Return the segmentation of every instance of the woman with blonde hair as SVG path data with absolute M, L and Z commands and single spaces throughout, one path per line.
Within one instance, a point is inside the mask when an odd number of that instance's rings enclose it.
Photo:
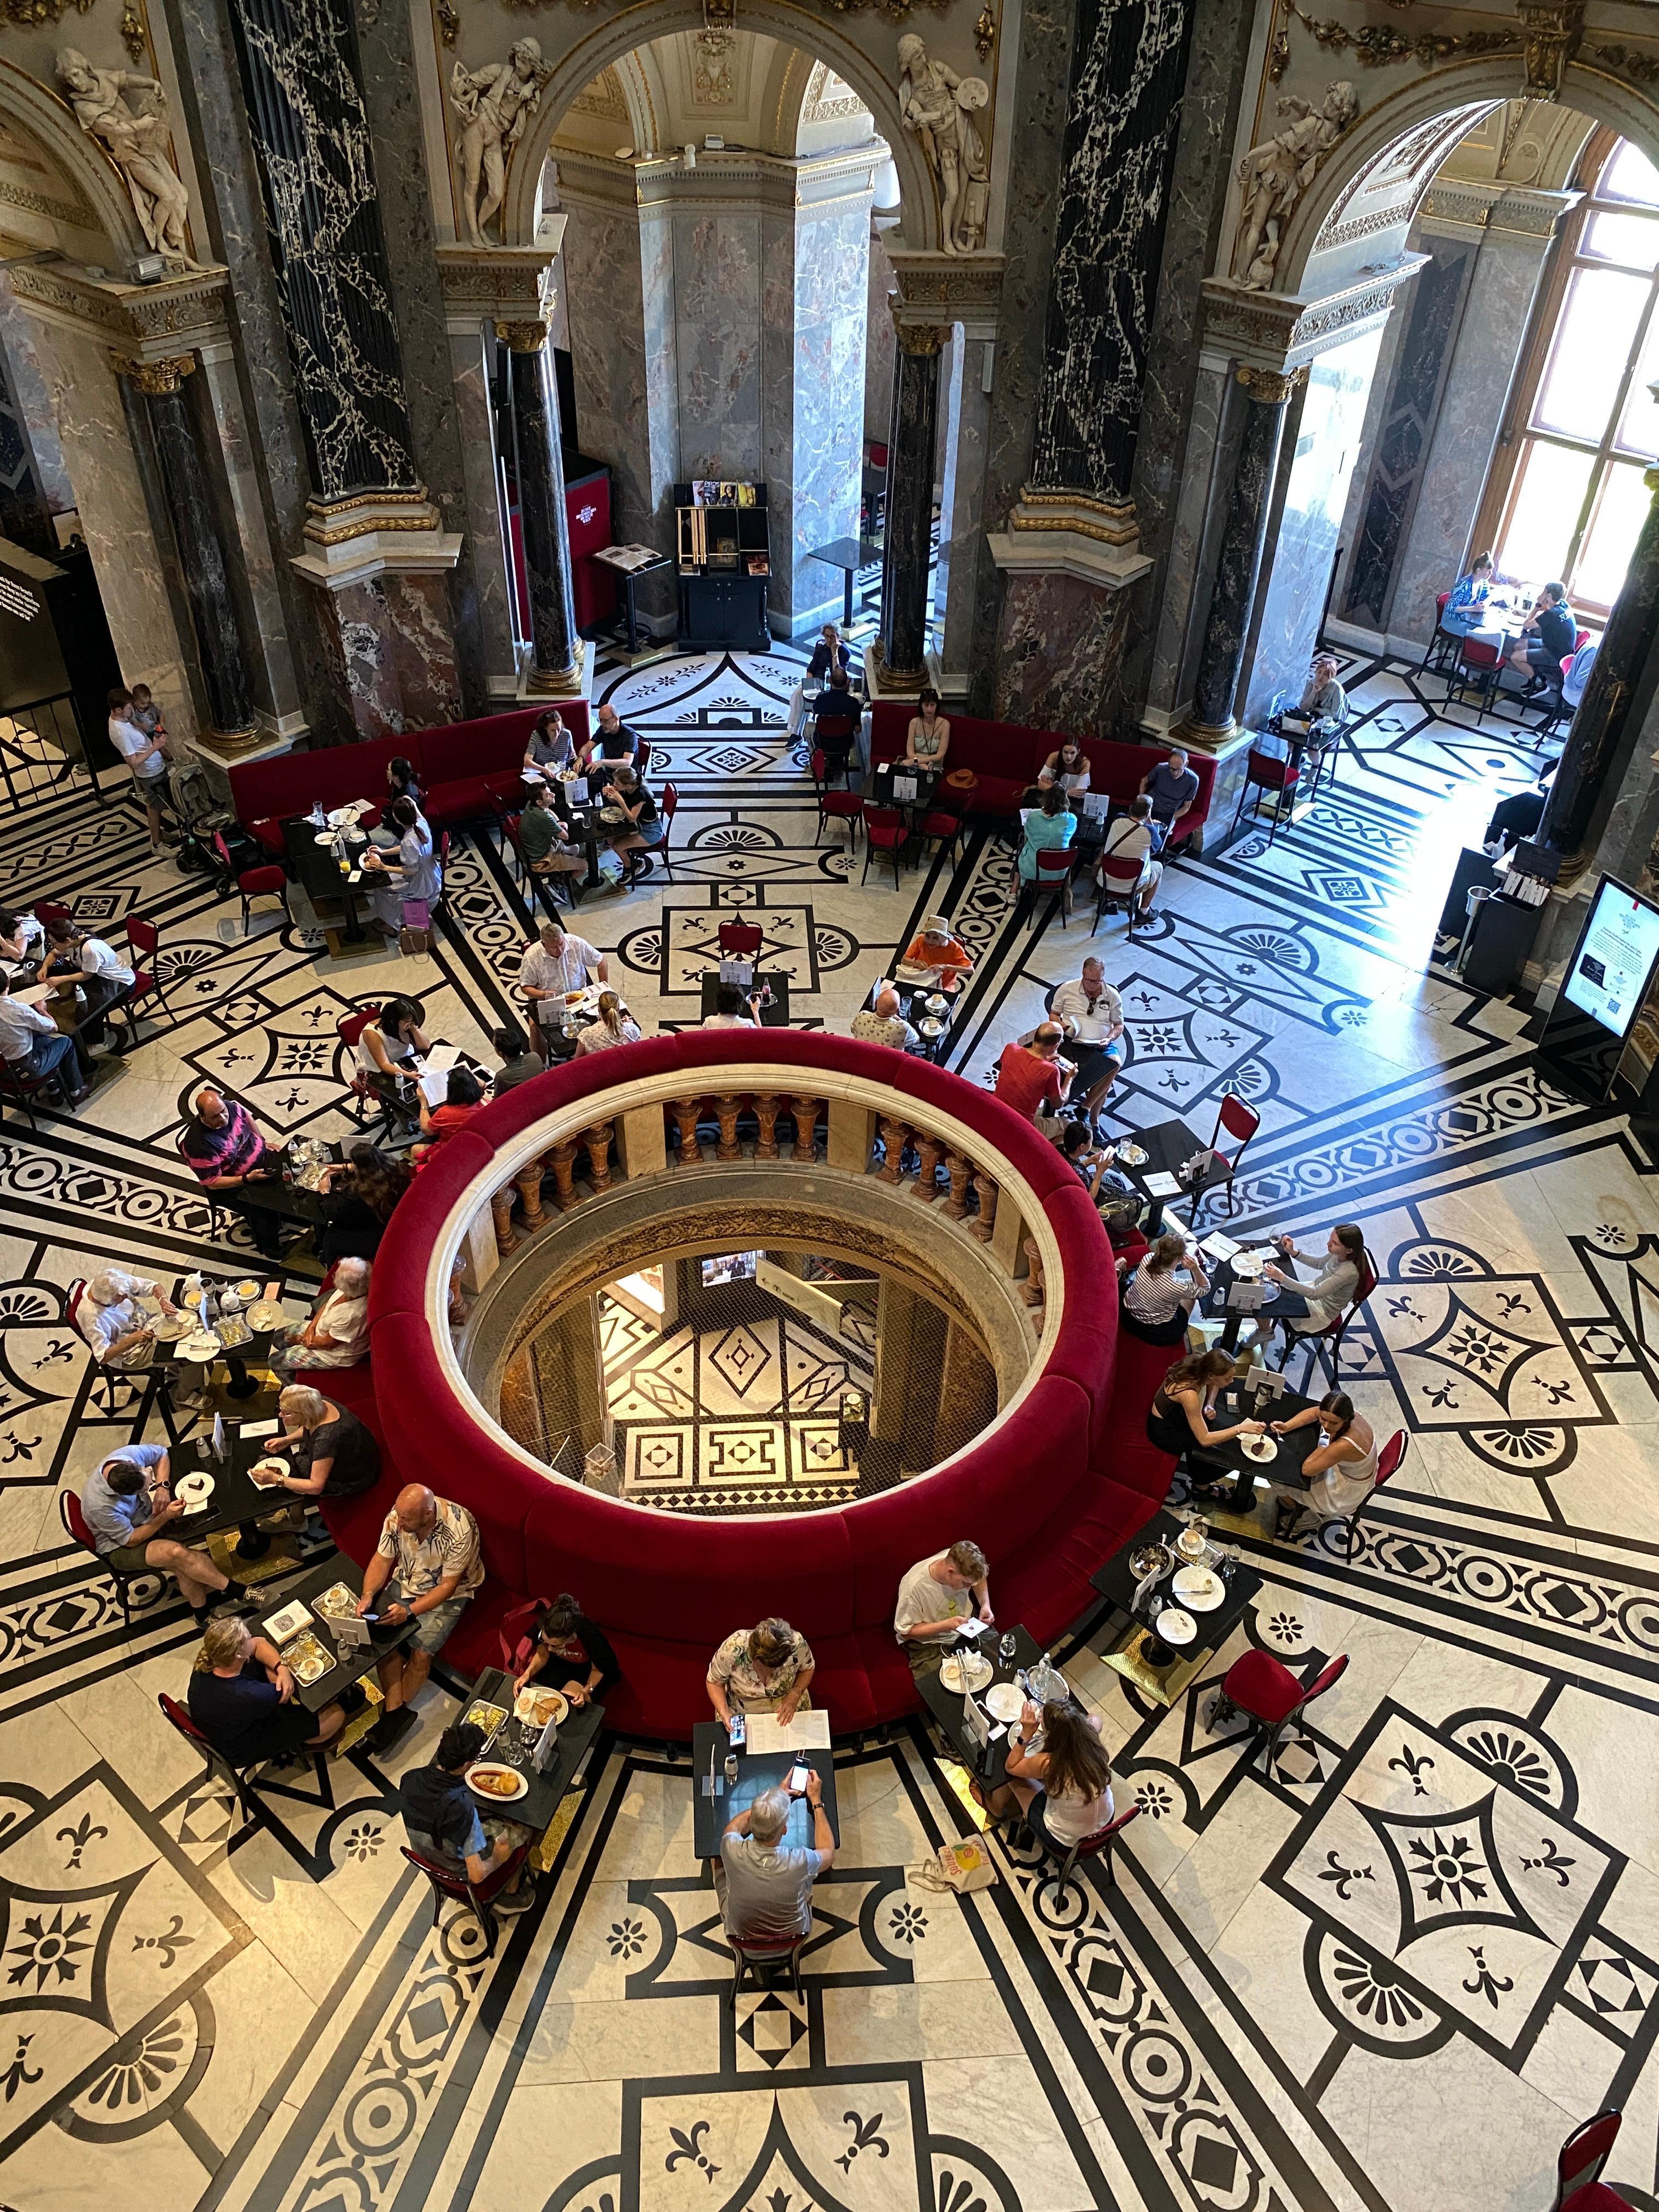
M 629 1013 L 616 992 L 602 991 L 597 1004 L 598 1018 L 580 1032 L 575 1043 L 578 1056 L 642 1040 L 642 1031 Z
M 345 1717 L 342 1706 L 333 1702 L 314 1715 L 298 1702 L 294 1679 L 280 1654 L 268 1640 L 252 1634 L 245 1620 L 234 1613 L 210 1621 L 193 1666 L 187 1700 L 191 1717 L 217 1751 L 235 1768 L 287 1759 L 298 1749 L 319 1750 L 339 1733 Z
M 271 1443 L 272 1455 L 289 1455 L 293 1470 L 275 1485 L 297 1497 L 342 1498 L 361 1496 L 374 1487 L 380 1472 L 380 1449 L 372 1431 L 352 1413 L 326 1399 L 313 1387 L 295 1384 L 283 1389 L 277 1404 L 283 1432 Z

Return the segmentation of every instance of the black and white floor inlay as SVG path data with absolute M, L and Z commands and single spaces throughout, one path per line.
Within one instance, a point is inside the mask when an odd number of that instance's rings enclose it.
M 818 1895 L 802 1996 L 749 1992 L 732 2009 L 714 1894 L 691 1848 L 690 1779 L 655 1747 L 604 1742 L 565 1807 L 542 1898 L 487 1960 L 465 1914 L 442 1921 L 399 1852 L 396 1774 L 425 1755 L 463 1686 L 441 1675 L 390 1767 L 359 1752 L 265 1773 L 252 1827 L 160 1717 L 157 1692 L 182 1692 L 196 1638 L 177 1601 L 143 1588 L 132 1629 L 63 1532 L 57 1498 L 118 1439 L 157 1430 L 142 1381 L 94 1396 L 64 1294 L 100 1260 L 174 1279 L 243 1233 L 210 1207 L 173 1149 L 184 1099 L 204 1075 L 234 1085 L 273 1134 L 346 1129 L 337 1018 L 396 983 L 422 996 L 433 1034 L 473 1047 L 507 1013 L 531 918 L 492 840 L 458 843 L 450 890 L 465 932 L 427 957 L 339 965 L 150 855 L 137 817 L 55 786 L 0 821 L 4 898 L 159 923 L 166 1008 L 77 1115 L 0 1131 L 0 2198 L 18 2211 L 118 2202 L 270 2212 L 801 2212 L 1405 2211 L 1548 2203 L 1559 2142 L 1603 2106 L 1627 2115 L 1611 2179 L 1640 2212 L 1657 2212 L 1659 1954 L 1659 1210 L 1628 1131 L 1557 1091 L 1520 1042 L 1522 1016 L 1425 967 L 1442 890 L 1468 823 L 1535 772 L 1531 732 L 1441 703 L 1437 680 L 1366 663 L 1346 671 L 1357 714 L 1333 788 L 1271 844 L 1254 832 L 1170 870 L 1160 921 L 1128 947 L 1121 920 L 1015 924 L 1011 854 L 988 833 L 892 883 L 819 825 L 787 715 L 800 655 L 782 645 L 763 656 L 700 655 L 601 679 L 680 795 L 666 868 L 577 914 L 648 1030 L 693 1024 L 723 917 L 758 921 L 801 1022 L 842 1030 L 924 912 L 944 906 L 976 955 L 951 1061 L 975 1080 L 1091 949 L 1124 995 L 1131 1049 L 1113 1104 L 1128 1124 L 1180 1113 L 1203 1138 L 1229 1088 L 1261 1109 L 1233 1224 L 1318 1240 L 1335 1218 L 1362 1223 L 1382 1279 L 1346 1356 L 1344 1385 L 1408 1456 L 1347 1556 L 1340 1528 L 1275 1546 L 1264 1521 L 1242 1540 L 1267 1581 L 1255 1610 L 1171 1711 L 1150 1705 L 1102 1661 L 1094 1623 L 1061 1655 L 1112 1744 L 1119 1805 L 1139 1804 L 1110 1887 L 1093 1872 L 1060 1890 L 1024 1849 L 996 1844 L 997 1887 L 963 1900 L 923 1887 L 914 1869 L 968 1823 L 955 1771 L 915 1727 L 841 1758 L 842 1855 Z M 774 1478 L 812 1481 L 818 1412 L 862 1353 L 799 1340 L 676 1346 L 630 1335 L 623 1316 L 612 1345 L 632 1480 L 745 1485 L 727 1444 L 747 1426 L 786 1437 Z M 1308 1677 L 1340 1652 L 1348 1672 L 1266 1759 L 1206 1715 L 1227 1664 L 1254 1646 Z

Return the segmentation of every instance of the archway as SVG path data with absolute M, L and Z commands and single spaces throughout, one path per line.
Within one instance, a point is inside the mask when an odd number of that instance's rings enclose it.
M 81 130 L 66 102 L 14 63 L 0 59 L 0 125 L 13 125 L 33 141 L 52 167 L 64 179 L 75 198 L 46 212 L 45 219 L 68 258 L 86 258 L 100 237 L 123 270 L 132 257 L 149 249 L 124 179 L 107 153 Z M 33 238 L 36 230 L 26 210 L 21 217 L 8 217 L 14 229 Z M 88 219 L 84 224 L 77 218 L 82 205 Z

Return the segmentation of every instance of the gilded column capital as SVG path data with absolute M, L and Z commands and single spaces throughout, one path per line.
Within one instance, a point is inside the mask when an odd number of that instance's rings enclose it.
M 1307 374 L 1305 367 L 1285 374 L 1246 365 L 1235 368 L 1236 380 L 1251 399 L 1265 405 L 1281 405 L 1286 403 L 1294 391 L 1305 380 Z
M 900 349 L 914 357 L 936 356 L 941 352 L 950 336 L 949 325 L 908 323 L 894 317 L 896 338 Z
M 118 355 L 111 356 L 117 374 L 131 380 L 141 392 L 152 397 L 177 392 L 184 378 L 195 371 L 197 362 L 193 353 L 153 361 L 144 361 Z
M 495 324 L 495 335 L 514 353 L 533 354 L 544 350 L 548 337 L 548 325 L 544 320 L 498 320 Z

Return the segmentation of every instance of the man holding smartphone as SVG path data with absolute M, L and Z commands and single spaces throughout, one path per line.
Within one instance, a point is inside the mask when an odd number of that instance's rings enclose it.
M 726 1933 L 737 1941 L 809 1936 L 812 1923 L 811 1889 L 816 1875 L 833 1863 L 835 1840 L 823 1808 L 822 1781 L 816 1771 L 808 1770 L 804 1793 L 814 1818 L 812 1848 L 782 1848 L 791 1803 L 788 1790 L 775 1787 L 759 1794 L 748 1809 L 733 1815 L 723 1832 L 714 1879 Z

